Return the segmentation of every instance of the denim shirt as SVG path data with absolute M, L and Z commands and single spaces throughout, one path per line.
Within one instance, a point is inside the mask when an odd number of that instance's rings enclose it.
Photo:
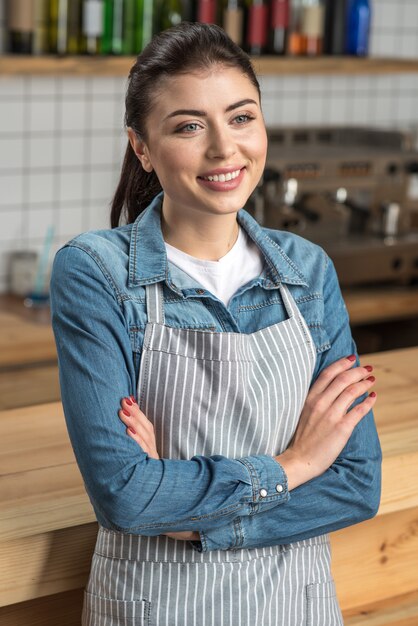
M 291 233 L 262 228 L 244 209 L 238 212 L 237 221 L 261 251 L 265 262 L 263 272 L 236 292 L 227 306 L 182 271 L 168 262 L 161 227 L 161 193 L 134 223 L 110 230 L 88 232 L 76 237 L 58 251 L 54 263 L 51 284 L 52 321 L 58 352 L 62 400 L 69 434 L 86 489 L 100 524 L 107 528 L 128 533 L 153 535 L 180 530 L 198 530 L 202 540 L 195 546 L 202 550 L 258 547 L 290 542 L 317 535 L 373 517 L 379 505 L 381 453 L 372 411 L 359 423 L 341 454 L 325 473 L 289 492 L 283 467 L 270 456 L 255 455 L 235 460 L 219 455 L 207 457 L 197 455 L 188 460 L 150 458 L 126 433 L 126 428 L 117 415 L 121 398 L 136 394 L 146 319 L 145 285 L 162 281 L 165 306 L 165 323 L 170 327 L 222 332 L 252 333 L 284 320 L 286 315 L 279 289 L 280 281 L 287 285 L 310 329 L 317 350 L 317 360 L 312 383 L 324 367 L 342 357 L 355 353 L 348 317 L 332 262 L 321 248 Z M 280 494 L 274 488 L 279 482 L 286 487 Z

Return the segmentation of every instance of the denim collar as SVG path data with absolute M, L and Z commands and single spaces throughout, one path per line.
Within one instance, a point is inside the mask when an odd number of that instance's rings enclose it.
M 181 293 L 171 278 L 164 240 L 161 229 L 161 209 L 163 197 L 162 191 L 138 217 L 133 224 L 130 243 L 129 264 L 129 283 L 130 287 L 141 286 L 165 280 L 174 291 Z M 296 285 L 308 286 L 305 276 L 293 261 L 286 254 L 279 244 L 272 240 L 265 231 L 245 210 L 241 209 L 237 215 L 238 222 L 248 235 L 256 244 L 265 258 L 267 271 L 263 272 L 261 284 L 268 289 L 277 288 L 281 282 Z

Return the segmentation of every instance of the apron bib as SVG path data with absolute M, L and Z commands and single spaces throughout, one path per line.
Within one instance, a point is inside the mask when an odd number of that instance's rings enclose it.
M 138 386 L 138 404 L 154 425 L 158 452 L 162 458 L 189 459 L 194 455 L 209 456 L 219 454 L 232 458 L 261 454 L 276 456 L 286 449 L 295 431 L 310 385 L 316 358 L 315 346 L 306 323 L 286 286 L 281 284 L 279 288 L 287 316 L 285 320 L 251 334 L 228 333 L 171 328 L 164 324 L 164 302 L 161 283 L 146 287 L 148 321 L 145 332 Z M 83 609 L 83 626 L 172 626 L 343 626 L 330 569 L 330 547 L 327 535 L 289 544 L 253 549 L 239 549 L 202 553 L 194 550 L 189 542 L 174 540 L 164 536 L 150 537 L 115 532 L 100 527 Z

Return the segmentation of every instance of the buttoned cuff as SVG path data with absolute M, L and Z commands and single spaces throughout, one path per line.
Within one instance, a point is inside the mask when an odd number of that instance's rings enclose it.
M 249 473 L 252 493 L 248 498 L 244 499 L 244 511 L 241 516 L 220 527 L 199 532 L 201 541 L 190 542 L 193 548 L 201 553 L 215 550 L 228 550 L 241 547 L 243 542 L 243 535 L 241 523 L 241 517 L 247 515 L 254 515 L 276 507 L 287 502 L 290 497 L 288 486 L 287 476 L 282 466 L 272 457 L 263 455 L 245 457 L 237 460 L 245 466 Z
M 246 466 L 249 473 L 252 487 L 252 496 L 248 500 L 248 507 L 247 514 L 252 515 L 269 509 L 275 506 L 288 501 L 289 496 L 287 476 L 282 466 L 273 457 L 265 455 L 259 455 L 255 456 L 249 456 L 237 460 Z
M 252 492 L 252 498 L 248 500 L 247 511 L 248 516 L 263 512 L 276 506 L 287 502 L 290 497 L 286 473 L 281 465 L 270 456 L 250 456 L 238 460 L 248 469 L 251 478 Z M 192 542 L 194 549 L 200 552 L 207 552 L 215 550 L 222 550 L 239 549 L 243 546 L 244 537 L 240 516 L 222 527 L 199 532 L 200 536 L 200 542 Z

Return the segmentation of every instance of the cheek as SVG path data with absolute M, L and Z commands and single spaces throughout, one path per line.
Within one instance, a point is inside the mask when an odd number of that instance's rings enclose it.
M 263 170 L 265 165 L 267 154 L 267 138 L 261 133 L 255 136 L 253 140 L 253 156 L 257 161 L 257 169 Z

